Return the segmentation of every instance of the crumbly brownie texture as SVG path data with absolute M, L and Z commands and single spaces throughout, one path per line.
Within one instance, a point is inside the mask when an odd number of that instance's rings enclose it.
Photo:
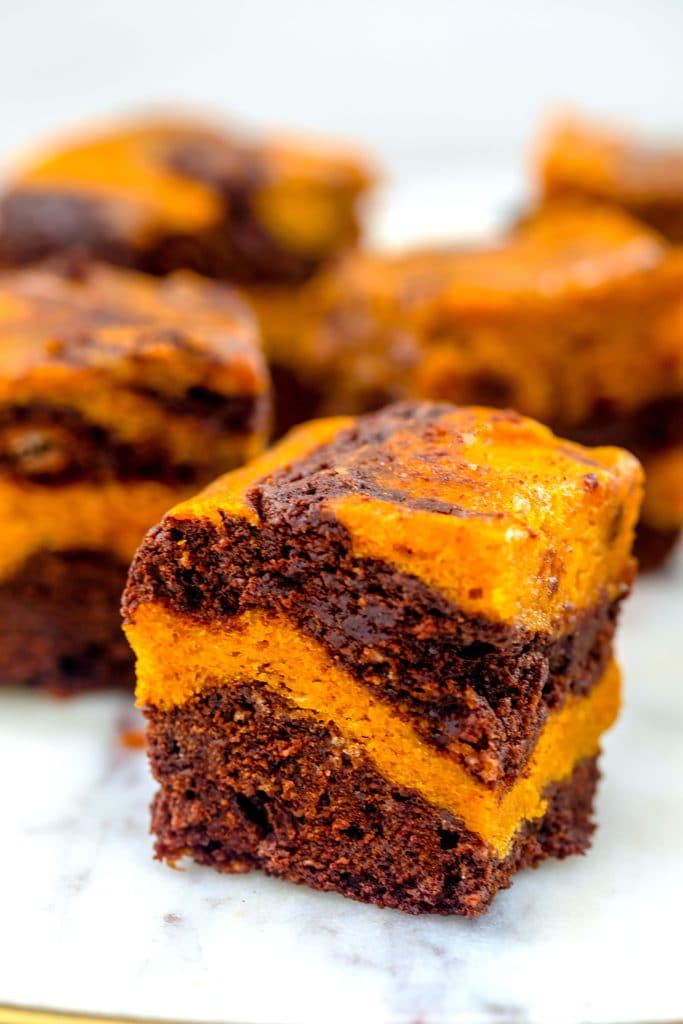
M 570 199 L 597 201 L 624 209 L 674 242 L 683 242 L 683 146 L 674 147 L 650 144 L 615 128 L 574 117 L 563 117 L 552 122 L 544 131 L 538 147 L 538 176 L 542 203 L 549 204 Z
M 256 869 L 323 890 L 334 890 L 352 898 L 413 913 L 435 913 L 474 916 L 486 910 L 497 890 L 508 887 L 515 872 L 550 857 L 564 857 L 586 851 L 593 831 L 592 804 L 598 776 L 596 756 L 580 761 L 568 778 L 547 787 L 545 813 L 522 826 L 506 856 L 493 859 L 486 843 L 453 815 L 429 803 L 413 789 L 390 783 L 356 744 L 346 742 L 336 726 L 294 706 L 262 684 L 215 688 L 170 711 L 148 710 L 148 752 L 160 788 L 153 805 L 152 822 L 158 857 L 174 863 L 186 855 L 226 873 L 245 872 Z
M 60 268 L 29 269 L 0 275 L 0 527 L 0 589 L 3 601 L 15 602 L 16 636 L 45 627 L 44 641 L 22 648 L 4 631 L 1 681 L 47 682 L 51 688 L 71 688 L 71 675 L 57 666 L 69 664 L 68 644 L 74 643 L 73 662 L 82 663 L 81 648 L 102 649 L 106 633 L 112 650 L 91 673 L 94 686 L 128 660 L 121 657 L 116 615 L 126 567 L 146 529 L 173 503 L 224 470 L 240 464 L 261 449 L 268 424 L 268 378 L 255 321 L 243 303 L 227 287 L 205 283 L 186 273 L 160 281 L 127 271 L 72 264 Z M 92 580 L 83 567 L 90 556 L 94 559 Z M 52 675 L 47 667 L 51 648 L 56 652 Z M 31 585 L 28 566 L 38 573 L 35 589 Z M 79 579 L 84 581 L 81 601 L 78 597 Z M 66 600 L 74 608 L 60 610 Z
M 422 398 L 513 407 L 550 425 L 557 432 L 581 443 L 614 444 L 632 449 L 645 464 L 649 485 L 642 517 L 649 529 L 671 534 L 683 523 L 683 256 L 660 237 L 618 211 L 564 205 L 531 220 L 515 236 L 492 248 L 349 258 L 296 293 L 255 291 L 255 299 L 270 356 L 298 385 L 287 410 L 289 422 L 297 415 L 364 412 L 397 398 Z
M 133 657 L 121 629 L 119 607 L 121 593 L 126 581 L 127 563 L 100 551 L 74 550 L 62 552 L 41 552 L 30 557 L 16 574 L 0 587 L 0 680 L 5 684 L 39 687 L 57 696 L 66 696 L 82 690 L 130 686 L 133 675 Z
M 208 473 L 203 464 L 216 458 L 213 452 L 189 451 L 177 460 L 162 437 L 124 441 L 116 431 L 89 421 L 75 409 L 52 407 L 42 400 L 31 403 L 0 407 L 0 470 L 15 479 L 54 485 L 78 480 L 105 481 L 114 478 L 122 480 L 158 480 L 173 486 L 195 485 Z M 249 439 L 251 426 L 259 426 L 262 436 L 265 419 L 260 412 L 258 396 L 237 396 L 223 400 L 218 393 L 199 387 L 190 389 L 196 396 L 165 403 L 170 415 L 197 418 L 198 432 L 225 449 L 235 448 L 222 463 L 239 462 L 240 434 Z M 226 438 L 232 431 L 236 444 L 225 444 Z
M 202 121 L 182 120 L 155 121 L 142 118 L 68 141 L 40 155 L 20 172 L 0 203 L 0 264 L 17 265 L 72 248 L 98 259 L 157 274 L 184 268 L 224 280 L 297 282 L 306 278 L 331 256 L 355 243 L 359 232 L 358 203 L 371 184 L 372 175 L 364 159 L 351 151 L 282 138 L 259 140 Z
M 477 912 L 520 862 L 535 859 L 517 840 L 548 811 L 545 790 L 568 781 L 579 761 L 596 757 L 600 735 L 617 714 L 619 678 L 611 656 L 616 610 L 632 579 L 630 548 L 641 484 L 636 460 L 614 449 L 587 450 L 559 441 L 545 429 L 512 413 L 407 403 L 357 420 L 324 420 L 302 428 L 253 464 L 218 481 L 195 500 L 176 507 L 148 537 L 133 563 L 124 602 L 128 636 L 138 657 L 138 699 L 149 711 L 153 765 L 162 785 L 154 820 L 162 856 L 191 853 L 235 870 L 242 849 L 246 864 L 391 905 L 403 905 L 401 880 L 359 883 L 377 872 L 379 852 L 364 825 L 351 830 L 368 836 L 369 861 L 348 869 L 348 886 L 323 873 L 317 883 L 305 871 L 307 839 L 292 836 L 285 856 L 285 832 L 271 835 L 272 857 L 232 837 L 236 819 L 217 820 L 209 852 L 202 852 L 203 807 L 221 799 L 221 782 L 196 770 L 193 785 L 180 784 L 175 762 L 166 765 L 159 746 L 178 729 L 178 755 L 189 772 L 195 755 L 181 749 L 189 735 L 212 729 L 205 719 L 232 707 L 235 691 L 258 703 L 276 695 L 271 711 L 292 754 L 291 770 L 308 771 L 308 744 L 289 735 L 289 720 L 336 746 L 336 729 L 369 778 L 366 813 L 384 818 L 378 785 L 411 792 L 432 822 L 447 811 L 491 866 L 471 882 L 477 896 L 459 889 L 443 911 Z M 246 746 L 235 738 L 235 772 L 245 772 L 237 788 L 247 808 L 285 781 L 247 783 L 254 757 L 268 759 L 269 742 L 256 733 Z M 444 885 L 434 890 L 434 904 L 407 897 L 406 909 L 436 909 Z M 223 762 L 224 755 L 210 739 L 207 758 Z M 182 785 L 194 801 L 193 809 L 178 802 Z M 179 824 L 196 811 L 197 833 Z M 575 848 L 587 839 L 582 815 Z M 578 785 L 578 803 L 585 799 L 584 781 Z

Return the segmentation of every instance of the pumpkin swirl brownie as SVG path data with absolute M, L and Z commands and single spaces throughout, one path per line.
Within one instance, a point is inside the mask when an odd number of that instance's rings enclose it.
M 632 580 L 631 542 L 641 493 L 641 469 L 631 454 L 612 448 L 587 449 L 556 438 L 548 429 L 515 413 L 428 403 L 399 403 L 373 415 L 315 421 L 297 429 L 265 455 L 173 509 L 148 535 L 133 562 L 123 603 L 127 634 L 137 657 L 137 697 L 148 718 L 148 749 L 159 788 L 152 810 L 157 855 L 172 863 L 187 855 L 227 873 L 254 869 L 374 903 L 414 912 L 479 914 L 519 868 L 587 849 L 600 739 L 619 711 L 619 674 L 612 653 L 618 607 Z
M 236 281 L 300 281 L 358 238 L 360 200 L 370 187 L 373 175 L 365 160 L 351 149 L 283 137 L 253 138 L 220 125 L 187 118 L 156 120 L 141 118 L 92 130 L 47 149 L 19 168 L 0 203 L 0 264 L 17 265 L 72 248 L 102 260 L 160 275 L 175 269 L 192 269 L 207 276 Z
M 275 397 L 288 419 L 298 408 L 308 415 L 361 412 L 403 397 L 511 407 L 550 425 L 554 431 L 581 443 L 615 445 L 632 449 L 645 466 L 648 481 L 637 553 L 650 565 L 672 548 L 683 522 L 683 252 L 620 211 L 573 205 L 551 208 L 496 245 L 469 249 L 354 256 L 314 280 L 296 294 L 265 289 L 254 293 L 276 381 L 295 381 Z
M 537 148 L 537 171 L 540 204 L 545 205 L 568 199 L 596 201 L 623 209 L 657 230 L 674 243 L 683 243 L 683 146 L 657 145 L 632 136 L 627 132 L 574 116 L 564 116 L 553 120 L 543 132 Z
M 144 533 L 174 503 L 225 470 L 241 464 L 261 449 L 268 424 L 268 380 L 254 319 L 242 301 L 225 286 L 207 284 L 191 275 L 174 275 L 161 282 L 132 272 L 91 266 L 85 271 L 37 268 L 0 274 L 0 569 L 0 682 L 43 686 L 55 692 L 133 682 L 132 659 L 120 629 L 119 604 L 128 565 Z

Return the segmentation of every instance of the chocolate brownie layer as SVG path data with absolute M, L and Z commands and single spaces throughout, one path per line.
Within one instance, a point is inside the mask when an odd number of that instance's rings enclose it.
M 303 633 L 320 642 L 341 666 L 409 721 L 424 739 L 439 749 L 450 747 L 474 776 L 487 783 L 511 782 L 522 771 L 550 708 L 561 705 L 568 694 L 585 695 L 602 674 L 610 656 L 619 603 L 605 603 L 577 615 L 571 631 L 555 637 L 465 614 L 420 580 L 379 561 L 353 557 L 351 537 L 341 524 L 322 518 L 318 506 L 293 500 L 280 506 L 277 518 L 257 529 L 240 519 L 228 520 L 223 529 L 201 520 L 171 521 L 149 533 L 133 564 L 123 613 L 132 618 L 137 602 L 160 599 L 175 611 L 206 623 L 235 616 L 253 608 L 284 612 Z M 182 564 L 176 559 L 179 545 L 183 552 Z M 267 522 L 264 502 L 260 512 Z
M 101 204 L 89 197 L 56 190 L 43 189 L 11 192 L 4 196 L 0 204 L 0 266 L 13 267 L 34 263 L 54 254 L 69 251 L 86 259 L 96 257 L 105 262 L 127 267 L 135 267 L 135 252 L 113 235 Z
M 114 478 L 122 480 L 146 479 L 181 485 L 204 483 L 207 469 L 195 461 L 179 463 L 158 436 L 132 443 L 124 443 L 111 431 L 89 421 L 75 409 L 38 403 L 0 407 L 0 471 L 15 479 L 26 479 L 36 483 L 56 485 L 82 480 L 94 482 Z M 228 398 L 202 388 L 192 388 L 182 400 L 161 400 L 161 405 L 173 414 L 188 417 L 188 429 L 199 428 L 218 436 L 227 431 L 246 437 L 261 427 L 262 414 L 261 401 L 259 396 Z
M 105 553 L 88 551 L 69 551 L 60 553 L 42 552 L 31 557 L 13 578 L 0 584 L 0 684 L 38 686 L 57 695 L 66 695 L 85 689 L 124 686 L 130 688 L 133 682 L 133 658 L 121 630 L 118 605 L 126 574 L 126 566 Z
M 323 890 L 335 890 L 353 898 L 414 913 L 427 912 L 471 916 L 484 912 L 497 890 L 508 886 L 515 871 L 551 856 L 563 857 L 586 850 L 593 830 L 591 810 L 598 775 L 595 757 L 577 764 L 572 776 L 548 787 L 546 814 L 522 826 L 505 860 L 495 860 L 486 844 L 451 815 L 432 805 L 414 791 L 398 788 L 385 779 L 357 745 L 345 742 L 335 726 L 297 709 L 262 685 L 245 683 L 242 687 L 216 687 L 169 711 L 148 710 L 148 745 L 153 771 L 161 787 L 152 807 L 157 856 L 173 862 L 186 855 L 226 873 L 256 869 Z
M 633 207 L 633 213 L 644 222 L 659 232 L 670 241 L 675 244 L 683 244 L 683 202 L 674 200 L 670 202 L 662 201 L 645 203 Z

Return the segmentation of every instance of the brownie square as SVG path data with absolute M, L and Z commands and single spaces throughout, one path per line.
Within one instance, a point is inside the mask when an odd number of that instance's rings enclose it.
M 617 448 L 587 449 L 556 438 L 548 429 L 515 413 L 428 403 L 401 403 L 369 416 L 320 420 L 295 430 L 271 451 L 172 510 L 149 532 L 133 563 L 124 600 L 127 635 L 137 656 L 138 702 L 146 710 L 151 765 L 160 787 L 152 810 L 157 855 L 173 863 L 186 855 L 225 872 L 256 870 L 409 912 L 480 914 L 519 867 L 582 851 L 589 845 L 600 738 L 618 713 L 619 675 L 612 651 L 617 611 L 633 577 L 631 545 L 643 478 L 637 460 Z
M 160 280 L 108 267 L 58 269 L 48 268 L 19 270 L 0 275 L 0 532 L 0 682 L 43 686 L 55 692 L 132 682 L 131 660 L 120 632 L 119 603 L 128 564 L 146 529 L 182 496 L 257 453 L 263 445 L 270 415 L 268 379 L 254 317 L 240 298 L 226 287 L 208 284 L 186 273 Z
M 538 144 L 537 171 L 540 204 L 547 205 L 568 199 L 603 203 L 626 211 L 658 231 L 671 241 L 677 243 L 683 242 L 683 145 L 658 144 L 641 138 L 620 128 L 575 116 L 555 118 L 544 130 Z
M 364 157 L 349 148 L 278 136 L 257 138 L 222 125 L 191 118 L 139 119 L 97 127 L 45 149 L 19 170 L 0 201 L 0 264 L 17 265 L 69 250 L 155 274 L 163 274 L 176 269 L 190 269 L 208 276 L 233 281 L 300 282 L 358 239 L 360 199 L 369 191 L 374 175 Z

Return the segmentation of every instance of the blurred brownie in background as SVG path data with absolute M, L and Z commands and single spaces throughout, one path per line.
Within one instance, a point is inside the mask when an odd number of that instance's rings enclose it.
M 602 202 L 622 208 L 656 229 L 673 242 L 683 242 L 683 143 L 677 146 L 657 145 L 613 127 L 576 117 L 560 117 L 551 122 L 543 132 L 538 146 L 537 171 L 540 204 L 548 204 L 557 200 L 582 199 Z
M 276 137 L 257 138 L 200 119 L 136 120 L 93 129 L 71 139 L 58 140 L 17 170 L 0 202 L 0 263 L 20 265 L 53 253 L 74 249 L 101 260 L 160 274 L 176 269 L 191 269 L 211 277 L 240 281 L 299 282 L 335 255 L 355 243 L 359 232 L 359 205 L 374 177 L 364 158 L 356 152 L 329 144 Z
M 430 299 L 440 294 L 452 274 L 456 250 L 424 250 L 393 253 L 359 251 L 348 255 L 298 289 L 274 286 L 257 286 L 249 288 L 249 297 L 260 321 L 265 349 L 273 377 L 275 432 L 277 437 L 296 424 L 316 416 L 363 413 L 412 394 L 411 379 L 422 358 L 423 323 Z
M 129 561 L 144 534 L 177 499 L 260 451 L 268 426 L 268 380 L 255 321 L 242 301 L 224 285 L 206 283 L 190 274 L 177 274 L 161 281 L 128 271 L 91 265 L 85 270 L 26 269 L 0 274 L 0 667 L 0 683 L 41 686 L 57 693 L 132 682 L 132 660 L 120 626 L 119 603 Z
M 632 449 L 645 464 L 648 481 L 639 545 L 644 564 L 663 559 L 683 524 L 683 254 L 653 231 L 618 210 L 579 204 L 562 204 L 529 219 L 515 234 L 487 247 L 394 255 L 372 254 L 352 256 L 296 292 L 253 290 L 270 356 L 284 368 L 278 400 L 287 420 L 320 414 L 359 413 L 403 397 L 511 407 L 544 422 L 566 437 L 593 444 L 616 444 Z

